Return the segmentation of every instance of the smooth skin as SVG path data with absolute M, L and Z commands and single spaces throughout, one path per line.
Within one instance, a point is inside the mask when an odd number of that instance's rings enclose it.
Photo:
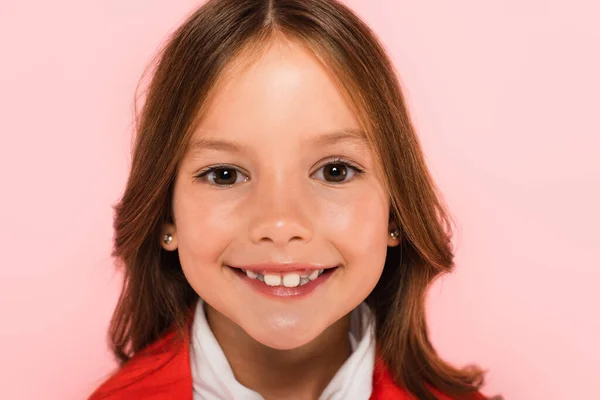
M 363 135 L 332 140 L 330 134 L 353 130 L 361 133 L 359 123 L 327 70 L 314 55 L 295 42 L 279 37 L 252 64 L 236 63 L 225 73 L 192 139 L 178 171 L 173 194 L 174 224 L 164 224 L 163 232 L 173 234 L 173 241 L 162 246 L 168 250 L 178 249 L 183 271 L 190 284 L 206 303 L 205 311 L 210 325 L 229 362 L 238 381 L 266 398 L 316 399 L 351 353 L 348 336 L 349 313 L 369 295 L 381 276 L 388 246 L 397 246 L 400 240 L 389 237 L 389 196 L 384 186 L 382 173 Z M 272 299 L 254 290 L 227 266 L 261 263 L 285 263 L 289 262 L 338 266 L 329 280 L 307 297 L 295 299 Z M 217 164 L 226 164 L 200 178 L 198 176 Z M 339 165 L 339 158 L 353 166 Z

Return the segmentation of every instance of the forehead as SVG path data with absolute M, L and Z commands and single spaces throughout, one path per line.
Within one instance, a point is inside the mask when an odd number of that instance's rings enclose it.
M 277 40 L 271 43 L 258 54 L 253 54 L 248 58 L 243 54 L 224 71 L 205 108 L 192 142 L 201 143 L 201 138 L 209 139 L 213 131 L 220 136 L 239 141 L 248 137 L 278 141 L 294 138 L 304 142 L 324 143 L 333 140 L 333 135 L 337 135 L 338 139 L 364 136 L 360 128 L 359 122 L 327 68 L 306 47 L 290 41 Z M 324 138 L 324 134 L 330 134 L 328 139 Z

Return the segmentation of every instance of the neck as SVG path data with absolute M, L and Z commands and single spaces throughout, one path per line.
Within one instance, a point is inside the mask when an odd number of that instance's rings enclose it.
M 348 335 L 351 315 L 346 315 L 329 327 L 313 341 L 295 349 L 287 350 L 277 350 L 263 345 L 252 338 L 241 328 L 205 302 L 205 311 L 208 323 L 215 337 L 222 348 L 236 379 L 243 385 L 259 393 L 266 399 L 317 399 L 351 353 L 351 347 Z

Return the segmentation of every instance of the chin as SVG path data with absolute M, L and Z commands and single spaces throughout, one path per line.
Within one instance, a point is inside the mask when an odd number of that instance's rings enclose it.
M 301 338 L 294 336 L 285 337 L 278 335 L 265 335 L 259 337 L 253 338 L 258 342 L 267 347 L 277 350 L 292 350 L 303 346 L 309 343 L 319 335 L 315 335 L 311 337 L 305 337 Z
M 292 350 L 303 346 L 316 339 L 323 330 L 316 327 L 320 324 L 313 322 L 308 322 L 301 324 L 295 324 L 288 319 L 272 317 L 268 323 L 255 326 L 256 329 L 249 329 L 245 331 L 256 341 L 270 348 L 280 350 Z M 309 327 L 302 330 L 301 326 Z

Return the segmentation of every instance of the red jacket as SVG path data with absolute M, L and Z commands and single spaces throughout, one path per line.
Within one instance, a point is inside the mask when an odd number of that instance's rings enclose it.
M 117 400 L 192 400 L 192 380 L 189 353 L 189 341 L 187 340 L 177 346 L 169 342 L 174 336 L 172 329 L 161 338 L 133 356 L 125 365 L 114 373 L 95 390 L 88 400 L 98 400 L 102 399 Z M 408 392 L 395 384 L 389 372 L 377 354 L 373 377 L 373 390 L 370 400 L 415 400 Z M 487 400 L 481 393 L 475 393 L 470 395 L 462 397 L 461 400 Z M 434 389 L 431 389 L 439 400 L 452 400 L 452 398 Z

